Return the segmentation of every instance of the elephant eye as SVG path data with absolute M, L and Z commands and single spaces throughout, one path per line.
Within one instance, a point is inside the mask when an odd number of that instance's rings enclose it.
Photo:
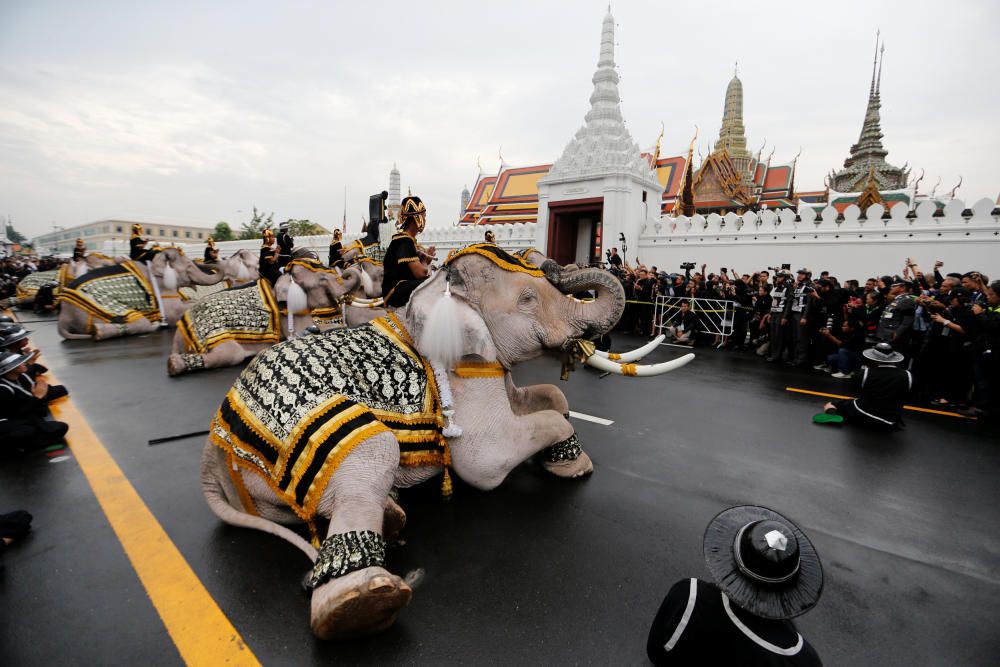
M 518 308 L 531 308 L 537 303 L 537 295 L 534 290 L 529 288 L 522 291 L 518 300 Z

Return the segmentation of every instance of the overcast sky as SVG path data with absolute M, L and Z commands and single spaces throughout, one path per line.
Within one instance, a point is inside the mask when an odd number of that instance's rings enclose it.
M 396 161 L 404 186 L 425 199 L 432 227 L 455 222 L 462 185 L 473 186 L 478 155 L 486 172 L 497 170 L 499 146 L 512 166 L 556 160 L 587 112 L 606 3 L 581 1 L 429 2 L 189 2 L 1 0 L 0 5 L 0 211 L 28 236 L 108 217 L 215 224 L 245 222 L 253 204 L 281 219 L 306 217 L 329 228 L 340 223 L 346 186 L 349 229 L 359 229 L 369 194 L 388 187 L 388 172 Z M 752 151 L 766 139 L 776 161 L 789 161 L 801 147 L 797 188 L 822 189 L 824 173 L 841 166 L 860 130 L 866 105 L 876 27 L 886 42 L 882 87 L 882 124 L 889 161 L 927 170 L 922 188 L 947 192 L 963 176 L 959 197 L 971 201 L 1000 192 L 1000 50 L 996 33 L 1000 4 L 994 0 L 941 2 L 669 2 L 614 2 L 618 62 L 625 119 L 639 146 L 650 147 L 664 122 L 663 154 L 682 154 L 697 123 L 703 147 L 718 136 L 727 84 L 737 60 L 745 95 L 744 118 Z

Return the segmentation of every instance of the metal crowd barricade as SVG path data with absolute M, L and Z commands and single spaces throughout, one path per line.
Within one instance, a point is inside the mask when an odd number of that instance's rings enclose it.
M 675 326 L 674 321 L 678 318 L 681 311 L 680 306 L 681 302 L 689 302 L 692 311 L 698 315 L 698 332 L 721 336 L 720 346 L 726 343 L 728 337 L 732 335 L 733 331 L 736 302 L 727 300 L 668 296 L 656 296 L 654 315 L 654 328 L 657 334 L 666 334 L 667 326 Z

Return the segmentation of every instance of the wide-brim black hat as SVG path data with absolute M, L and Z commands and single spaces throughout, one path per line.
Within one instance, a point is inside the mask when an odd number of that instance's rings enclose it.
M 0 375 L 3 375 L 17 368 L 17 367 L 31 359 L 33 353 L 23 354 L 4 352 L 0 352 Z
M 15 324 L 0 324 L 0 347 L 6 347 L 29 337 L 31 331 L 25 329 L 19 325 Z
M 862 356 L 868 360 L 883 364 L 895 364 L 904 360 L 904 355 L 892 349 L 891 345 L 887 343 L 880 343 L 874 347 L 867 349 L 862 352 Z
M 727 509 L 719 513 L 707 526 L 703 540 L 704 555 L 708 568 L 716 582 L 733 603 L 757 616 L 772 619 L 785 619 L 798 616 L 810 610 L 819 600 L 823 586 L 823 570 L 818 554 L 806 535 L 791 521 L 773 510 L 761 506 L 744 505 Z M 744 531 L 762 523 L 775 526 L 797 543 L 797 560 L 794 574 L 780 582 L 766 582 L 767 577 L 755 575 L 748 565 L 749 558 L 738 553 Z

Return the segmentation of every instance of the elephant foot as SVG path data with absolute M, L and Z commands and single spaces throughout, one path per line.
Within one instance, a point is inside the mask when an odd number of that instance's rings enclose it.
M 388 498 L 384 509 L 382 534 L 387 541 L 394 541 L 406 524 L 406 515 L 404 510 L 391 497 Z
M 177 354 L 172 354 L 168 357 L 167 366 L 168 375 L 175 376 L 185 373 L 187 368 L 181 355 Z
M 545 448 L 542 453 L 542 466 L 549 472 L 559 477 L 566 478 L 575 478 L 590 474 L 593 470 L 593 465 L 591 459 L 581 448 L 576 434 L 575 433 L 565 440 Z
M 355 571 L 325 583 L 313 592 L 311 606 L 311 628 L 317 637 L 324 640 L 343 639 L 375 634 L 389 628 L 394 622 L 398 614 L 409 602 L 412 596 L 412 588 L 399 577 L 390 573 L 383 568 L 375 566 Z

